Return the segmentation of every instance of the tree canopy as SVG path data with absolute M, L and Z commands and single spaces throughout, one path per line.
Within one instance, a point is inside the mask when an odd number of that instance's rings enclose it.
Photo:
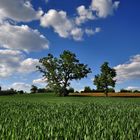
M 97 90 L 104 90 L 107 96 L 109 94 L 107 94 L 108 92 L 110 87 L 113 87 L 114 89 L 116 81 L 114 78 L 116 77 L 116 73 L 115 69 L 112 68 L 108 66 L 109 64 L 108 62 L 104 62 L 101 66 L 101 74 L 96 75 L 93 82 L 95 82 L 93 83 L 97 86 Z
M 40 60 L 41 65 L 37 67 L 40 72 L 43 73 L 43 77 L 47 79 L 48 86 L 54 90 L 57 93 L 61 96 L 65 96 L 68 95 L 68 91 L 67 89 L 70 85 L 70 81 L 75 80 L 79 80 L 87 76 L 87 74 L 91 72 L 91 70 L 87 65 L 80 63 L 78 59 L 77 59 L 75 54 L 69 51 L 64 51 L 58 58 L 53 56 L 52 54 L 48 54 L 48 56 L 41 59 Z

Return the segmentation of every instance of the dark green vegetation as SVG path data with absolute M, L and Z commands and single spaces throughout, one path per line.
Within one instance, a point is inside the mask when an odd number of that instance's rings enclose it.
M 85 77 L 87 77 L 88 73 L 92 72 L 91 71 L 89 67 L 88 69 L 88 66 L 79 62 L 79 60 L 77 59 L 75 54 L 69 51 L 64 51 L 58 58 L 53 56 L 52 54 L 48 54 L 48 56 L 41 59 L 40 60 L 40 66 L 37 66 L 38 70 L 42 73 L 44 78 L 47 79 L 48 87 L 52 89 L 53 89 L 53 91 L 61 96 L 66 96 L 69 94 L 69 90 L 68 89 L 70 85 L 70 81 L 75 80 L 79 80 Z
M 140 139 L 140 98 L 123 98 L 85 97 L 56 97 L 55 95 L 47 94 L 34 94 L 30 95 L 26 95 L 4 96 L 0 96 L 0 140 L 12 139 L 16 140 L 17 139 L 21 140 L 22 139 L 39 139 L 37 140 L 44 139 L 69 139 L 73 140 L 75 139 L 96 140 L 102 139 L 109 140 L 130 140 L 134 139 L 135 140 Z
M 107 97 L 108 94 L 106 94 L 110 91 L 108 90 L 113 87 L 114 89 L 116 81 L 116 80 L 113 79 L 116 77 L 116 73 L 115 69 L 112 68 L 108 66 L 109 63 L 108 62 L 104 62 L 101 66 L 101 74 L 96 75 L 94 80 L 94 84 L 97 86 L 97 90 L 104 91 Z M 113 90 L 112 88 L 111 90 Z

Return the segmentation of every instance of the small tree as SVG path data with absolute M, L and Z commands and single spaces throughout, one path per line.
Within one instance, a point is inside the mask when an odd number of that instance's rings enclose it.
M 91 88 L 88 86 L 85 87 L 83 92 L 88 93 L 92 92 Z
M 116 80 L 113 79 L 116 77 L 116 73 L 115 69 L 111 68 L 108 66 L 108 62 L 104 62 L 102 66 L 101 67 L 101 74 L 96 75 L 94 79 L 94 83 L 97 87 L 97 90 L 103 90 L 105 92 L 106 96 L 108 96 L 109 88 L 112 87 L 114 88 L 115 86 Z
M 74 88 L 70 87 L 68 90 L 69 93 L 74 93 Z
M 79 62 L 79 60 L 77 59 L 75 54 L 69 51 L 64 51 L 60 56 L 59 58 L 54 57 L 52 54 L 48 54 L 48 56 L 41 59 L 40 60 L 41 66 L 37 66 L 37 67 L 41 73 L 42 72 L 44 77 L 47 78 L 47 82 L 49 87 L 55 91 L 55 92 L 61 96 L 65 96 L 68 95 L 68 89 L 67 89 L 70 85 L 70 81 L 75 80 L 79 80 L 87 76 L 87 74 L 91 72 L 90 68 L 87 67 L 87 65 L 85 65 Z
M 38 91 L 38 90 L 37 86 L 33 85 L 32 85 L 30 90 L 32 94 L 33 93 L 37 93 Z

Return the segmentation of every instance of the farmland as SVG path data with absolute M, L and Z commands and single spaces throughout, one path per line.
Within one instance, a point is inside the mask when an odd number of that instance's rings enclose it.
M 103 97 L 57 97 L 54 95 L 48 94 L 36 94 L 34 95 L 26 95 L 4 96 L 0 96 L 0 139 L 4 140 L 7 139 L 42 139 L 73 139 L 83 139 L 88 140 L 95 139 L 104 139 L 108 140 L 117 139 L 125 140 L 140 139 L 140 98 L 109 98 Z

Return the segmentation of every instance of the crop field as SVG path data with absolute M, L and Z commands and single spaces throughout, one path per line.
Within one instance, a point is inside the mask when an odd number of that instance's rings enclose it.
M 140 97 L 140 93 L 108 93 L 108 96 L 111 97 Z M 72 93 L 69 95 L 74 96 L 88 96 L 101 97 L 103 97 L 107 96 L 103 93 Z
M 86 140 L 140 140 L 140 98 L 129 98 L 93 97 L 55 97 L 54 95 L 40 94 L 35 95 L 26 95 L 4 96 L 0 96 L 0 140 L 62 140 L 77 140 L 81 139 Z

